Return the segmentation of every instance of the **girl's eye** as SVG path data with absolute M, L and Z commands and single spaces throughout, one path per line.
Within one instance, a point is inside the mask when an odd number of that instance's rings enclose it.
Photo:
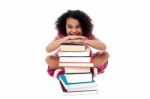
M 77 25 L 76 28 L 81 28 L 81 26 L 79 25 Z
M 72 26 L 68 26 L 68 28 L 72 28 Z

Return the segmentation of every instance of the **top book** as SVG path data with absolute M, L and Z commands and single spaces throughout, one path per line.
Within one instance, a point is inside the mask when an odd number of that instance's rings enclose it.
M 85 51 L 86 47 L 85 47 L 84 43 L 62 43 L 60 46 L 60 51 Z

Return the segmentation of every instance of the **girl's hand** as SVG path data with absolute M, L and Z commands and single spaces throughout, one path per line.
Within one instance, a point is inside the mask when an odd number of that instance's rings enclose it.
M 65 36 L 66 40 L 77 40 L 78 39 L 87 40 L 87 38 L 83 36 L 71 35 L 66 37 Z
M 65 42 L 67 43 L 84 43 L 84 40 L 80 39 L 75 39 L 77 40 L 69 40 Z
M 83 44 L 84 40 L 87 40 L 87 38 L 83 36 L 71 35 L 64 37 L 64 42 L 69 43 L 75 43 L 82 42 Z

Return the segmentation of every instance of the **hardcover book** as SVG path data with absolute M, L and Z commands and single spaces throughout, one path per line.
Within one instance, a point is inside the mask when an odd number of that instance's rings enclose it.
M 73 62 L 59 62 L 59 66 L 62 67 L 82 67 L 80 68 L 89 67 L 94 67 L 94 64 L 92 63 L 86 62 L 82 63 L 84 62 L 75 62 L 77 63 Z
M 87 57 L 81 57 L 79 56 L 73 57 L 69 56 L 71 57 L 59 57 L 59 62 L 91 62 L 91 57 L 85 56 Z
M 75 51 L 60 51 L 58 52 L 58 56 L 90 56 L 91 52 L 90 48 L 86 48 L 86 50 L 84 51 L 77 51 L 79 52 Z
M 63 51 L 85 51 L 86 48 L 84 44 L 82 43 L 62 43 L 60 46 L 60 50 Z
M 77 83 L 88 82 L 92 82 L 93 81 L 92 74 L 93 73 L 71 73 L 67 74 L 64 74 L 65 77 L 68 83 Z
M 67 90 L 72 89 L 77 89 L 91 87 L 96 87 L 97 85 L 95 81 L 93 79 L 92 82 L 78 83 L 68 83 L 64 75 L 62 73 L 60 76 L 59 74 L 59 79 L 64 86 Z
M 80 89 L 75 89 L 69 90 L 65 89 L 65 88 L 61 82 L 60 80 L 60 84 L 63 94 L 66 95 L 79 95 L 92 94 L 97 94 L 98 92 L 96 88 L 97 87 L 92 87 Z
M 65 67 L 64 69 L 66 74 L 67 73 L 90 73 L 90 68 L 88 67 L 83 68 L 77 67 Z

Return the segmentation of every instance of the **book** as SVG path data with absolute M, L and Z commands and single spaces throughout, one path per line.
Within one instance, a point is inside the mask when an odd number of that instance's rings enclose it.
M 77 62 L 79 63 L 75 62 L 77 63 L 73 62 L 59 62 L 59 66 L 62 67 L 83 67 L 81 68 L 86 67 L 94 67 L 94 64 L 92 63 L 86 62 L 82 63 L 84 62 Z
M 60 46 L 60 50 L 63 51 L 85 51 L 86 47 L 85 47 L 84 43 L 62 43 Z
M 58 56 L 90 56 L 91 52 L 90 48 L 86 48 L 86 50 L 84 51 L 77 51 L 79 52 L 75 51 L 60 51 L 58 52 Z
M 77 89 L 91 87 L 96 87 L 97 85 L 95 81 L 96 80 L 92 80 L 92 82 L 78 83 L 68 83 L 64 75 L 62 74 L 60 74 L 59 77 L 59 79 L 63 85 L 64 85 L 65 89 L 69 90 L 70 89 Z
M 96 88 L 97 87 L 92 87 L 81 89 L 77 89 L 69 90 L 65 89 L 65 88 L 61 82 L 60 80 L 60 84 L 63 94 L 66 95 L 78 95 L 91 94 L 97 94 L 98 92 Z
M 88 82 L 92 82 L 93 81 L 92 74 L 93 73 L 70 73 L 68 74 L 64 74 L 64 76 L 66 79 L 68 83 L 77 83 Z
M 91 62 L 91 57 L 85 56 L 87 57 L 81 57 L 79 56 L 73 57 L 69 56 L 71 57 L 59 57 L 59 62 Z
M 91 90 L 87 91 L 75 91 L 63 92 L 63 95 L 68 95 L 66 96 L 70 95 L 68 96 L 73 95 L 85 95 L 89 94 L 87 95 L 92 94 L 97 94 L 99 92 L 96 90 Z
M 89 73 L 90 72 L 90 68 L 88 67 L 83 68 L 77 67 L 65 67 L 64 69 L 66 74 L 67 73 L 82 73 L 80 72 L 85 73 Z

